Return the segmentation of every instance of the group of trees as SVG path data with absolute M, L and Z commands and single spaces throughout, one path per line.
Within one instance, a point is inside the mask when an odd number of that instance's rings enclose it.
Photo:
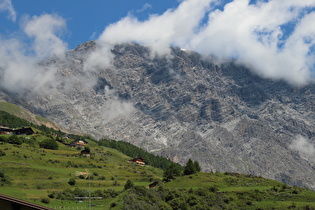
M 201 168 L 198 161 L 193 161 L 190 159 L 189 159 L 185 166 L 184 170 L 183 174 L 184 172 L 184 175 L 189 175 L 194 174 L 201 171 Z
M 115 149 L 123 153 L 128 156 L 133 157 L 140 157 L 144 159 L 145 163 L 154 167 L 160 168 L 164 170 L 173 162 L 167 158 L 156 155 L 155 155 L 144 150 L 127 142 L 121 141 L 110 140 L 104 139 L 102 139 L 97 142 L 100 146 L 103 146 Z M 179 167 L 182 167 L 178 164 L 175 164 Z
M 185 166 L 183 171 L 182 172 L 182 167 L 177 167 L 179 166 L 174 163 L 171 163 L 164 172 L 163 175 L 163 180 L 167 182 L 173 180 L 177 176 L 185 175 L 189 175 L 194 174 L 201 171 L 201 168 L 198 161 L 193 161 L 190 159 L 189 159 Z
M 49 138 L 47 139 L 46 139 L 40 142 L 39 145 L 42 148 L 56 150 L 58 150 L 59 147 L 56 141 L 56 140 Z
M 21 145 L 23 143 L 24 139 L 25 138 L 21 138 L 16 135 L 12 135 L 8 137 L 0 136 L 0 142 L 5 142 L 11 144 Z
M 0 110 L 0 125 L 4 125 L 8 127 L 13 128 L 31 126 L 32 124 L 26 120 L 20 118 L 10 114 L 4 111 Z
M 7 112 L 0 110 L 0 125 L 4 125 L 10 128 L 30 127 L 36 128 L 37 129 L 47 135 L 54 133 L 55 134 L 59 137 L 57 138 L 61 138 L 61 136 L 67 136 L 72 139 L 78 139 L 83 137 L 78 135 L 72 134 L 67 134 L 59 130 L 58 131 L 52 128 L 50 128 L 44 125 L 36 125 L 24 119 L 18 117 Z M 85 135 L 87 136 L 84 136 L 85 139 L 89 139 L 94 140 L 91 136 Z
M 23 137 L 20 137 L 16 135 L 12 135 L 8 137 L 0 136 L 0 142 L 5 142 L 11 144 L 20 145 L 24 142 L 25 143 L 34 143 L 35 140 L 33 139 L 27 139 Z M 55 140 L 51 138 L 48 138 L 38 143 L 41 148 L 57 150 L 58 149 L 58 145 L 56 141 L 57 140 Z

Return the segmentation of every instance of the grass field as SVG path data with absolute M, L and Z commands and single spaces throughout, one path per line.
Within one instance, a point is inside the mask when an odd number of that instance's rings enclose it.
M 6 153 L 0 157 L 0 170 L 5 179 L 1 178 L 0 187 L 0 193 L 56 209 L 88 209 L 87 205 L 91 202 L 93 209 L 122 209 L 126 202 L 126 197 L 136 199 L 133 203 L 144 201 L 141 205 L 145 206 L 148 202 L 151 206 L 156 205 L 163 209 L 177 209 L 176 198 L 186 203 L 188 209 L 204 209 L 201 204 L 212 202 L 214 206 L 210 208 L 210 203 L 208 209 L 284 209 L 290 208 L 301 209 L 315 209 L 315 192 L 308 189 L 285 185 L 276 181 L 250 175 L 233 173 L 201 173 L 185 176 L 180 176 L 169 182 L 162 182 L 163 176 L 163 170 L 146 165 L 142 166 L 128 162 L 131 158 L 113 149 L 98 146 L 96 142 L 88 140 L 91 153 L 91 157 L 80 157 L 80 150 L 70 147 L 58 142 L 59 150 L 52 150 L 40 148 L 38 143 L 46 138 L 43 134 L 36 134 L 32 136 L 22 136 L 28 138 L 28 142 L 21 145 L 15 145 L 0 141 L 0 150 Z M 89 191 L 92 197 L 102 197 L 102 199 L 75 199 L 74 192 L 85 197 Z M 124 186 L 127 180 L 131 180 L 135 186 L 141 188 L 124 190 Z M 159 187 L 152 189 L 148 189 L 149 184 L 154 181 L 160 182 Z M 90 174 L 90 179 L 84 176 L 78 176 L 79 171 L 84 173 L 87 169 Z M 76 181 L 74 185 L 67 183 L 72 179 Z M 197 202 L 190 201 L 193 197 Z M 165 207 L 160 207 L 162 202 Z

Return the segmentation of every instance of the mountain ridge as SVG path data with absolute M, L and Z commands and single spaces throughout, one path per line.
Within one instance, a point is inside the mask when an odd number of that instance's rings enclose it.
M 129 142 L 183 164 L 190 158 L 198 160 L 205 171 L 229 171 L 254 174 L 278 180 L 291 185 L 306 186 L 315 190 L 315 178 L 313 155 L 293 147 L 292 143 L 302 136 L 310 145 L 314 143 L 315 131 L 314 127 L 315 109 L 313 102 L 315 98 L 315 89 L 313 84 L 302 87 L 293 87 L 282 81 L 276 81 L 259 77 L 244 66 L 233 61 L 219 62 L 213 58 L 204 58 L 200 54 L 171 47 L 171 57 L 151 57 L 149 48 L 138 44 L 124 44 L 115 46 L 110 50 L 113 57 L 112 66 L 98 66 L 94 69 L 86 69 L 89 56 L 99 48 L 96 42 L 90 41 L 67 53 L 65 60 L 54 59 L 46 62 L 45 66 L 53 65 L 58 67 L 57 77 L 60 81 L 47 95 L 31 94 L 24 98 L 15 100 L 21 105 L 71 130 L 88 133 L 98 138 L 105 137 Z

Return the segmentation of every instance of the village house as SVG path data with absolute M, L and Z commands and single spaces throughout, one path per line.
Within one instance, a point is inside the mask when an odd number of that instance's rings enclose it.
M 29 127 L 30 128 L 24 128 L 13 130 L 13 133 L 16 135 L 33 135 L 34 133 L 33 129 Z
M 4 126 L 0 126 L 0 134 L 12 134 L 13 130 L 9 128 Z
M 9 134 L 13 135 L 11 134 L 20 135 L 33 135 L 34 133 L 33 129 L 29 127 L 29 128 L 13 129 L 6 127 L 4 127 L 0 126 L 0 134 Z
M 70 142 L 69 146 L 72 147 L 83 147 L 87 145 L 89 143 L 87 141 L 83 140 L 76 140 L 71 142 Z
M 145 163 L 143 159 L 141 158 L 135 158 L 128 161 L 131 162 L 135 163 L 139 165 L 145 165 Z
M 86 157 L 90 157 L 90 151 L 88 150 L 82 150 L 80 153 L 81 156 Z

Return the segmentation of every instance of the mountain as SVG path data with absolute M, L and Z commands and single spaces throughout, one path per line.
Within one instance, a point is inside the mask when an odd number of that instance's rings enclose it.
M 232 60 L 222 62 L 212 57 L 204 57 L 197 53 L 177 48 L 171 48 L 171 56 L 151 56 L 149 48 L 138 44 L 123 44 L 114 46 L 111 50 L 111 54 L 96 54 L 101 48 L 96 42 L 89 41 L 68 52 L 64 59 L 54 58 L 47 59 L 38 64 L 49 70 L 53 65 L 57 70 L 53 82 L 47 86 L 46 90 L 17 95 L 7 90 L 3 90 L 0 98 L 11 101 L 72 131 L 90 134 L 97 138 L 106 138 L 126 141 L 182 164 L 186 163 L 188 159 L 198 160 L 205 171 L 238 172 L 261 176 L 281 181 L 290 185 L 305 186 L 315 190 L 315 173 L 314 150 L 315 130 L 314 126 L 315 110 L 313 103 L 315 96 L 315 88 L 313 84 L 302 87 L 295 87 L 283 82 L 261 77 L 246 67 Z M 105 61 L 112 58 L 111 64 L 105 67 L 97 63 L 98 55 Z M 91 56 L 95 65 L 91 65 Z

